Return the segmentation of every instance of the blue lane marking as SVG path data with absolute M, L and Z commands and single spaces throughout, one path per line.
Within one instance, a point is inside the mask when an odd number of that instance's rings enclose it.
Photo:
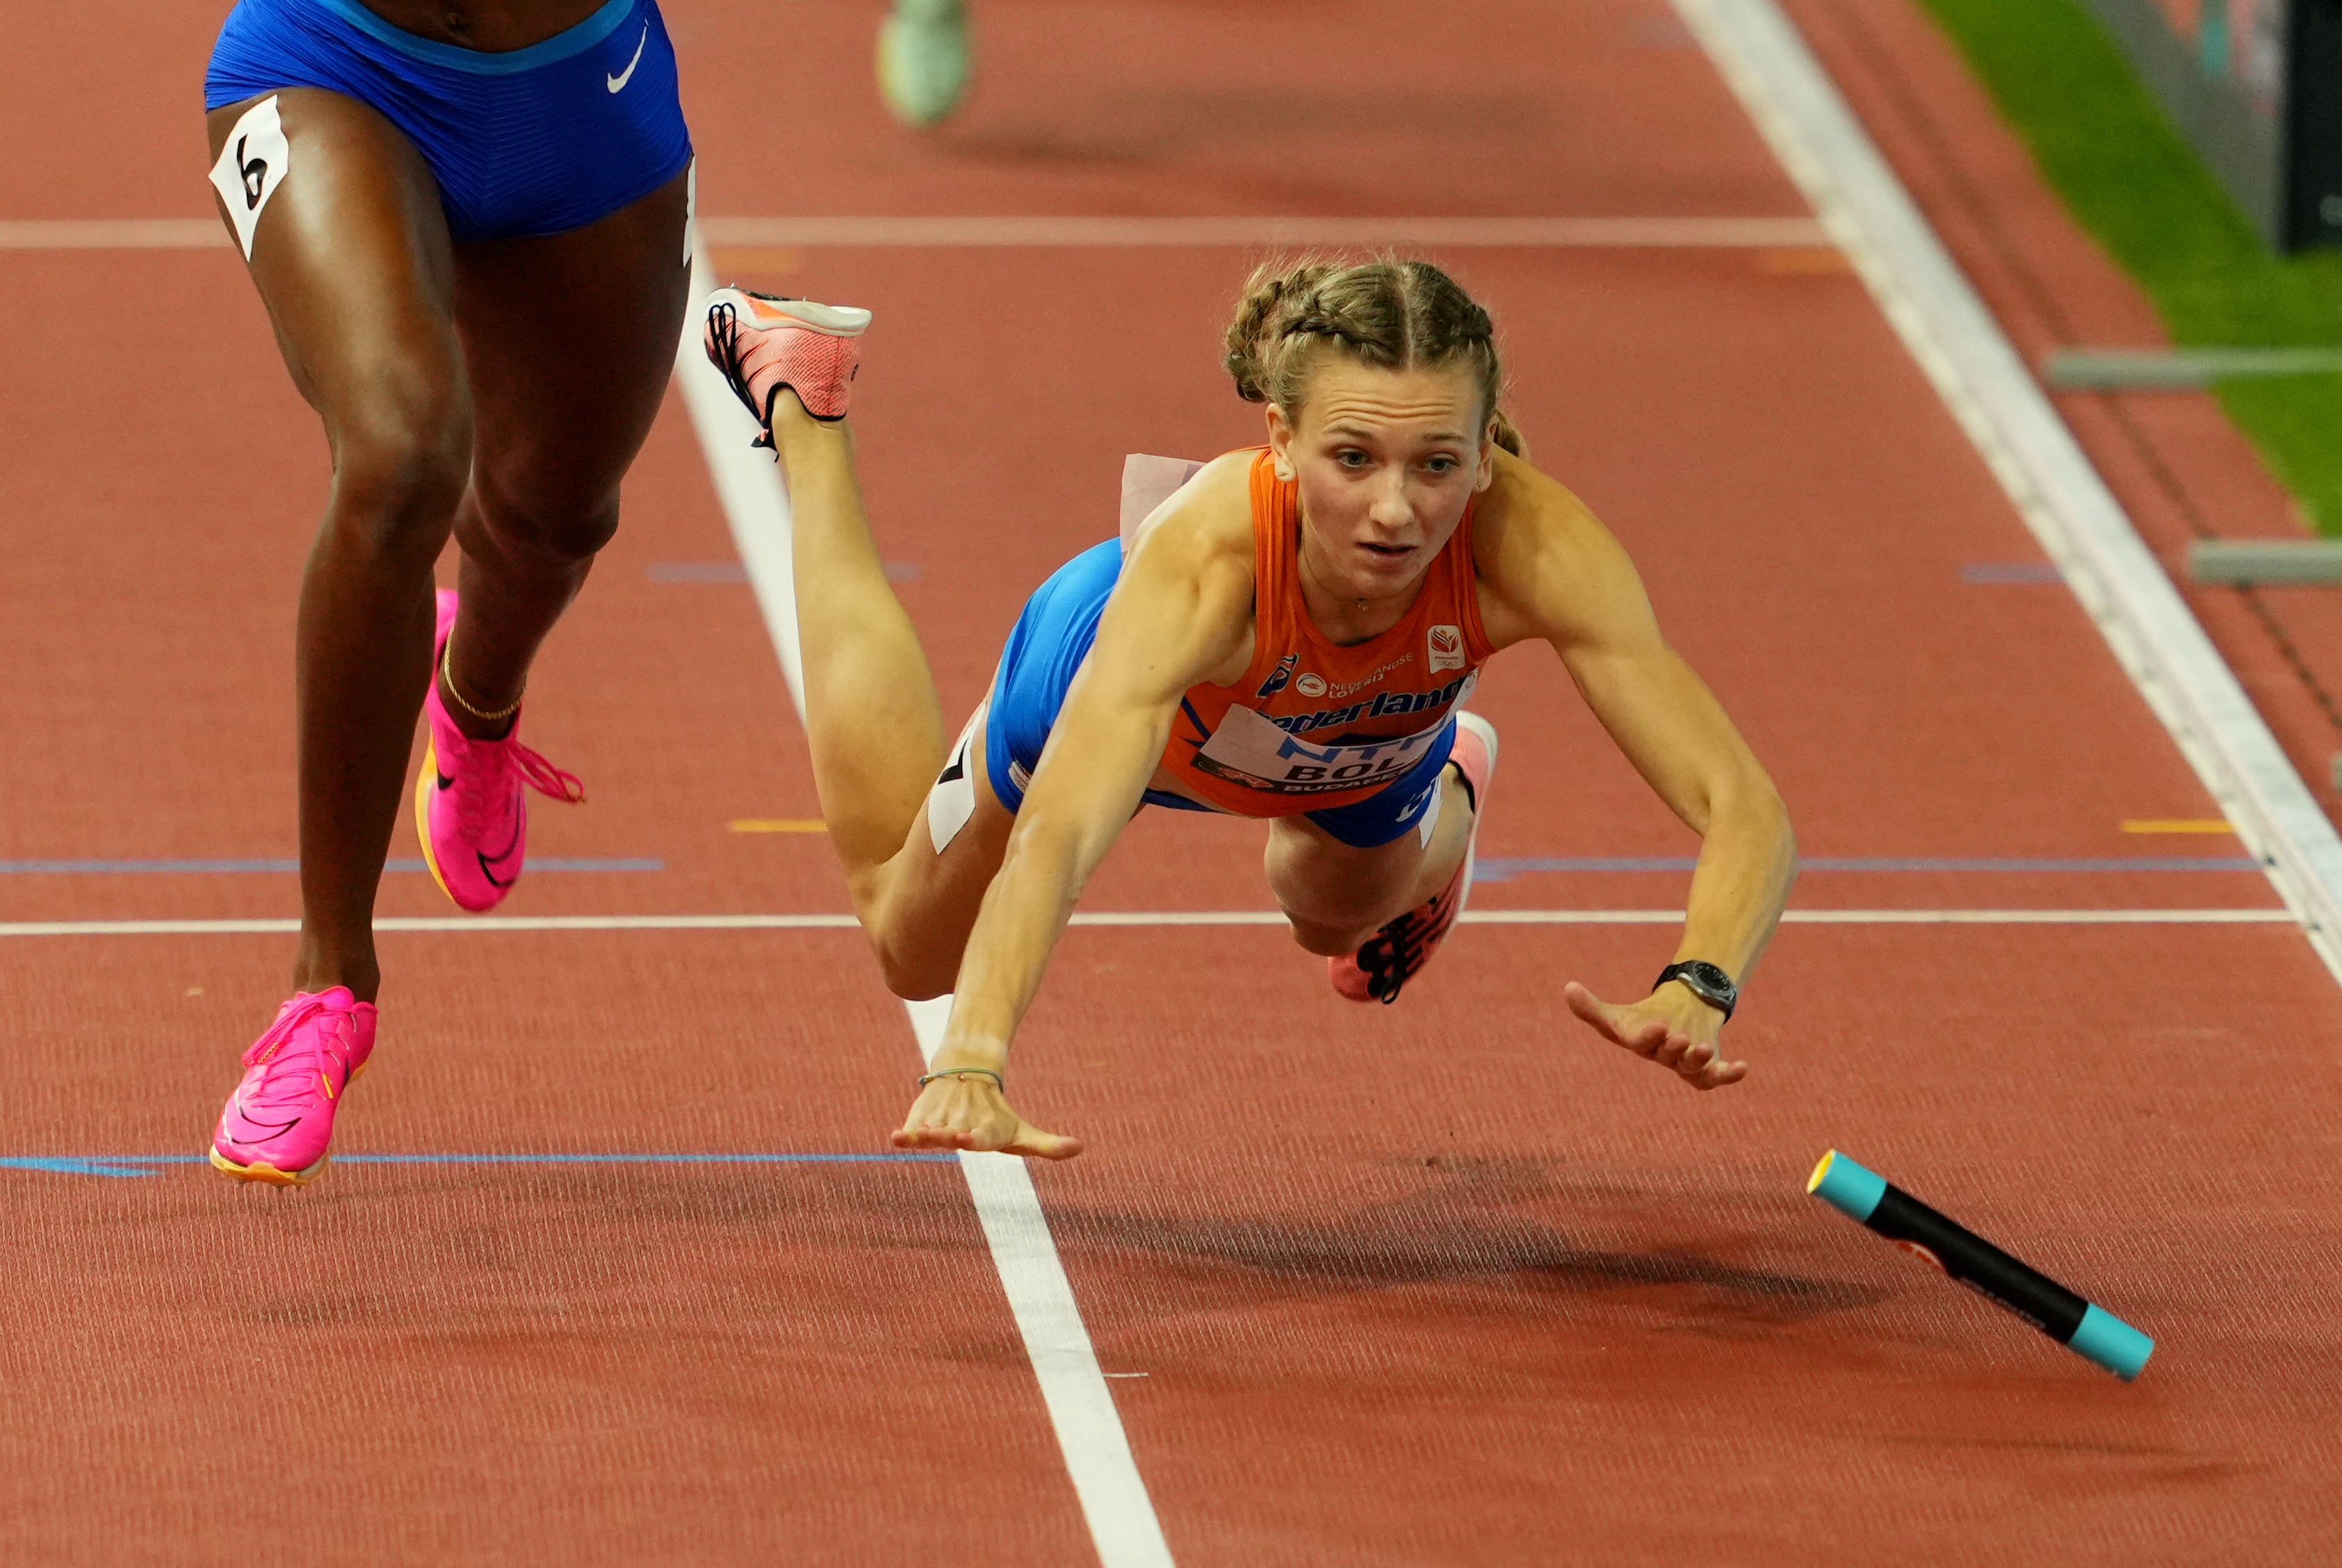
M 346 1154 L 333 1156 L 336 1164 L 434 1165 L 732 1165 L 889 1163 L 943 1163 L 957 1158 L 949 1151 L 887 1151 L 862 1153 L 503 1153 Z M 160 1175 L 169 1167 L 208 1164 L 206 1154 L 115 1155 L 74 1156 L 21 1155 L 0 1156 L 0 1168 L 121 1178 Z
M 158 1171 L 139 1168 L 127 1161 L 106 1157 L 84 1158 L 37 1156 L 0 1156 L 0 1167 L 66 1174 L 116 1177 L 132 1177 L 158 1174 Z
M 1801 859 L 1800 869 L 1810 872 L 1887 873 L 2230 873 L 2260 871 L 2260 863 L 2249 856 L 2050 858 L 2003 857 L 1814 857 Z M 1481 857 L 1476 861 L 1475 882 L 1498 882 L 1536 873 L 1613 873 L 1692 872 L 1696 863 L 1693 857 Z
M 290 874 L 298 872 L 299 862 L 290 858 L 209 859 L 73 859 L 0 860 L 0 874 Z M 640 873 L 663 871 L 663 860 L 648 857 L 604 858 L 545 856 L 531 858 L 527 864 L 531 872 L 603 873 Z M 421 873 L 426 868 L 421 857 L 388 859 L 385 870 L 396 873 Z
M 2063 583 L 2062 574 L 2057 566 L 2048 563 L 1975 563 L 1965 564 L 1959 569 L 1963 582 L 1980 584 L 2055 584 Z

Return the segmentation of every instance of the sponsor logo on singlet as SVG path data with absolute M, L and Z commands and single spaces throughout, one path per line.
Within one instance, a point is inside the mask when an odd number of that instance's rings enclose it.
M 1442 733 L 1450 714 L 1444 711 L 1429 725 L 1411 734 L 1378 737 L 1336 737 L 1316 743 L 1302 737 L 1314 729 L 1341 727 L 1368 717 L 1445 710 L 1468 695 L 1475 679 L 1468 675 L 1432 692 L 1381 694 L 1371 701 L 1307 714 L 1269 717 L 1247 707 L 1231 706 L 1193 757 L 1193 765 L 1205 774 L 1247 788 L 1278 794 L 1308 795 L 1371 789 L 1396 780 L 1423 762 Z
M 1266 698 L 1285 689 L 1296 667 L 1299 656 L 1298 653 L 1287 653 L 1282 656 L 1276 667 L 1257 690 L 1256 698 Z
M 1306 695 L 1328 696 L 1340 701 L 1381 683 L 1394 672 L 1414 662 L 1414 654 L 1407 651 L 1390 660 L 1359 680 L 1335 684 L 1317 678 L 1315 687 L 1300 684 L 1296 688 Z M 1304 683 L 1312 680 L 1312 676 L 1304 676 Z
M 1314 698 L 1325 695 L 1327 690 L 1327 684 L 1324 678 L 1312 672 L 1301 674 L 1295 684 L 1295 689 L 1302 695 Z
M 1429 692 L 1385 692 L 1367 701 L 1302 714 L 1266 716 L 1266 721 L 1295 735 L 1395 714 L 1431 712 L 1459 701 L 1469 678 L 1465 676 Z M 1304 683 L 1296 683 L 1296 690 L 1312 695 Z
M 1435 674 L 1446 669 L 1463 669 L 1466 664 L 1464 638 L 1460 627 L 1453 624 L 1441 624 L 1430 625 L 1426 634 L 1429 671 Z

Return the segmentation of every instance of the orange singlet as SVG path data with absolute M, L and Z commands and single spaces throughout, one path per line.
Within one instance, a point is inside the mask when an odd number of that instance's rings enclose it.
M 1250 475 L 1256 559 L 1256 652 L 1250 666 L 1233 685 L 1196 685 L 1186 694 L 1162 764 L 1186 792 L 1222 811 L 1250 817 L 1274 817 L 1345 806 L 1365 799 L 1417 766 L 1469 694 L 1491 649 L 1479 614 L 1472 551 L 1473 507 L 1429 568 L 1410 607 L 1395 626 L 1365 643 L 1341 647 L 1323 636 L 1308 614 L 1299 580 L 1298 484 L 1276 478 L 1268 450 L 1261 448 Z

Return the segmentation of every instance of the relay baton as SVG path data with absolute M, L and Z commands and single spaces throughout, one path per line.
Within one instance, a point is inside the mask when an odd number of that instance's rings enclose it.
M 2149 1336 L 1973 1233 L 1834 1149 L 1824 1155 L 1808 1181 L 1808 1192 L 2007 1309 L 2053 1339 L 2127 1381 L 2137 1378 L 2155 1348 Z

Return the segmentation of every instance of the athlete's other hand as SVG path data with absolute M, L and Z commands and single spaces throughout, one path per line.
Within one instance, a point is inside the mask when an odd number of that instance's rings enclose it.
M 1002 1091 L 988 1077 L 938 1077 L 924 1085 L 902 1126 L 892 1134 L 892 1144 L 899 1149 L 941 1149 L 1000 1152 L 1061 1161 L 1080 1154 L 1084 1146 L 1079 1140 L 1046 1132 L 1025 1121 L 1008 1104 Z
M 1642 1002 L 1623 1005 L 1606 1004 L 1582 984 L 1573 981 L 1565 987 L 1565 1000 L 1578 1017 L 1608 1041 L 1671 1070 L 1694 1087 L 1707 1091 L 1740 1081 L 1746 1074 L 1746 1063 L 1724 1061 L 1718 1043 L 1724 1015 L 1682 985 L 1670 981 Z

